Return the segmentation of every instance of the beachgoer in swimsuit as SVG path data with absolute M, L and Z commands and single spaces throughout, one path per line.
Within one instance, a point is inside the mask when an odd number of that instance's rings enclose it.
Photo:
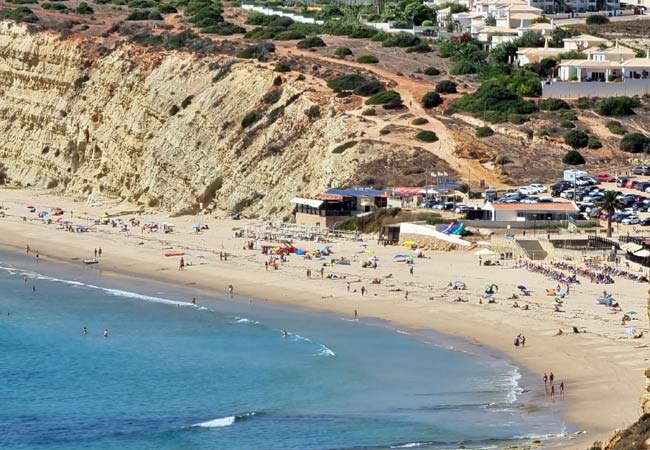
M 229 287 L 229 295 L 232 297 L 233 296 L 234 288 L 232 284 L 230 284 Z
M 354 311 L 354 320 L 358 320 L 358 313 L 356 309 Z
M 553 372 L 550 372 L 549 377 L 549 381 L 551 385 L 553 385 L 554 377 L 554 376 Z
M 102 255 L 102 250 L 101 246 L 98 250 L 98 256 L 101 257 Z
M 32 287 L 32 292 L 35 293 L 36 292 L 36 288 L 34 284 Z
M 284 338 L 288 337 L 288 333 L 287 331 L 283 329 L 282 332 L 282 334 Z
M 82 332 L 84 336 L 88 334 L 87 328 L 85 327 L 84 326 Z
M 546 387 L 548 381 L 548 377 L 546 373 L 544 373 L 543 380 Z
M 193 305 L 196 305 L 197 303 L 196 299 L 197 298 L 193 297 L 192 302 Z
M 109 336 L 108 329 L 105 329 L 103 333 L 103 337 L 105 338 L 109 338 L 107 337 Z

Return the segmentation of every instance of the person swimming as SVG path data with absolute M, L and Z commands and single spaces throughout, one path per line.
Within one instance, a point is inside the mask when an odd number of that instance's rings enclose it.
M 197 305 L 197 302 L 195 297 L 193 297 L 192 302 L 193 305 Z
M 83 327 L 83 328 L 82 332 L 84 336 L 88 334 L 88 331 L 86 327 Z
M 109 338 L 107 337 L 109 336 L 108 329 L 105 329 L 103 333 L 103 337 L 105 338 Z
M 287 336 L 288 338 L 288 333 L 287 331 L 283 329 L 282 332 L 282 336 L 286 338 Z

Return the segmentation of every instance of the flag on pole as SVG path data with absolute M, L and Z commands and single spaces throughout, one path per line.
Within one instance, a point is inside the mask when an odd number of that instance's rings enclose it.
M 572 216 L 569 215 L 567 219 L 568 221 L 568 231 L 571 233 L 576 233 L 577 231 L 577 223 L 576 219 Z

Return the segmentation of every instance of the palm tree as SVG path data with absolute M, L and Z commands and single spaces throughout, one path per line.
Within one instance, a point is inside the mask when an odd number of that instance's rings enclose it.
M 607 237 L 612 237 L 612 216 L 617 209 L 622 209 L 625 205 L 617 197 L 619 194 L 615 191 L 610 190 L 605 192 L 604 196 L 602 201 L 597 204 L 601 211 L 607 213 Z

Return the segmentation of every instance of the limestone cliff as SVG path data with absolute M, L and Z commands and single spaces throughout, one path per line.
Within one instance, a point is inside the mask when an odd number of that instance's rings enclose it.
M 414 147 L 394 145 L 363 139 L 364 121 L 361 116 L 345 115 L 342 100 L 333 97 L 320 80 L 294 72 L 280 75 L 271 66 L 222 55 L 199 56 L 179 51 L 155 51 L 124 44 L 110 50 L 85 38 L 60 39 L 56 34 L 29 31 L 26 27 L 5 21 L 0 26 L 0 127 L 2 134 L 0 157 L 12 182 L 41 187 L 54 187 L 76 194 L 108 196 L 176 211 L 198 206 L 199 201 L 222 213 L 236 209 L 259 215 L 279 215 L 287 212 L 291 196 L 315 194 L 329 187 L 379 176 L 388 177 L 412 163 L 418 165 L 421 173 L 431 161 Z M 245 128 L 241 122 L 248 113 L 251 124 Z M 355 145 L 339 147 L 354 140 Z

